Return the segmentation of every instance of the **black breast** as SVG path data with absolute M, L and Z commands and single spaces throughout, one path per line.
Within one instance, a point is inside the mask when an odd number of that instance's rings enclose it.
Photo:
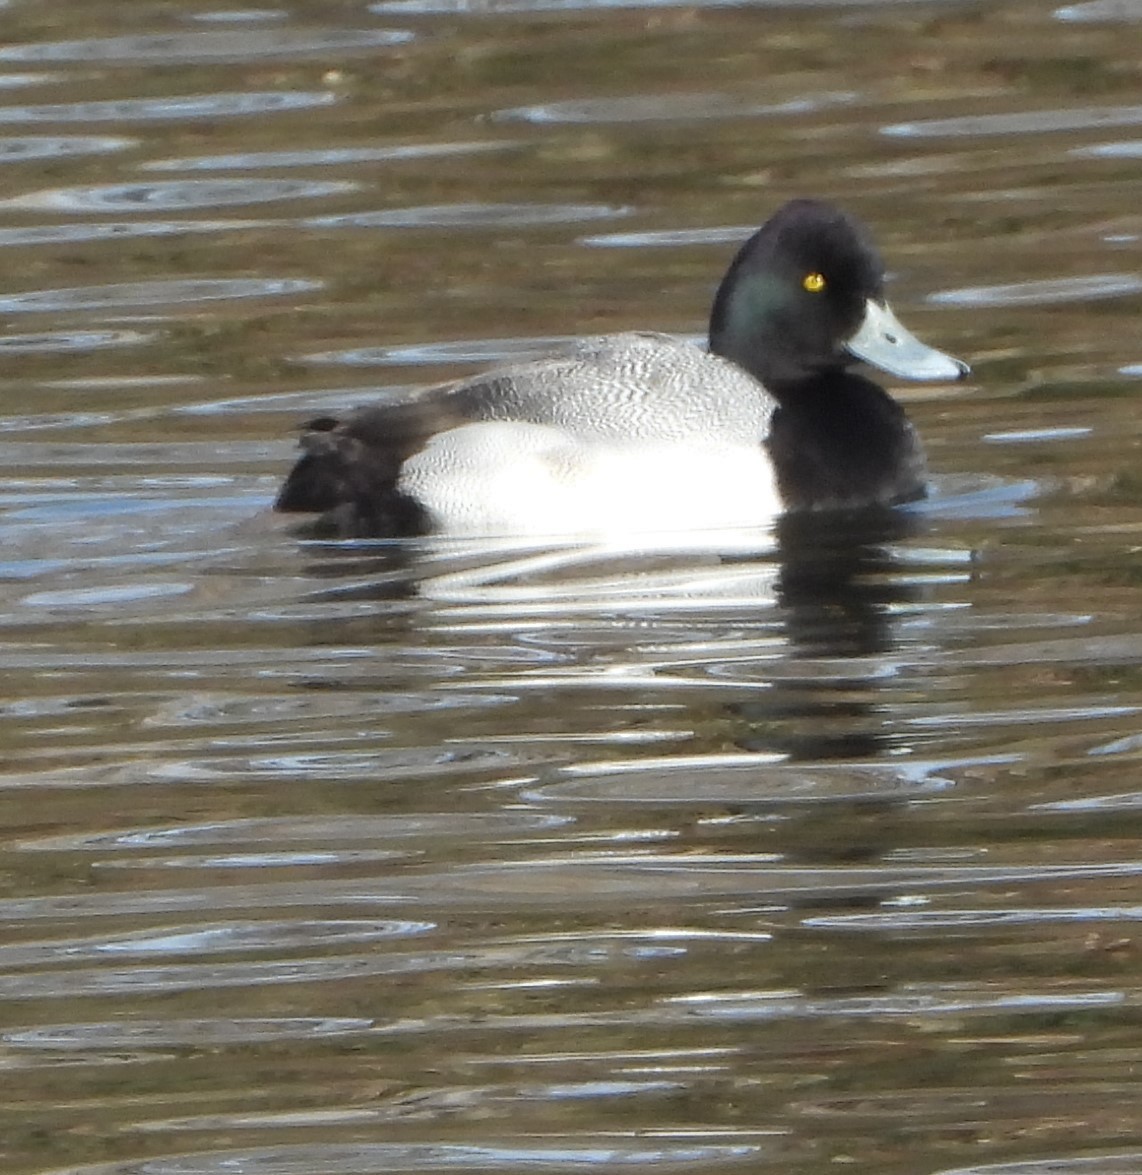
M 923 497 L 926 492 L 926 464 L 921 441 L 899 405 L 880 386 L 859 376 L 840 372 L 821 376 L 786 389 L 770 388 L 778 402 L 766 443 L 773 464 L 782 501 L 788 510 L 817 510 L 891 504 Z

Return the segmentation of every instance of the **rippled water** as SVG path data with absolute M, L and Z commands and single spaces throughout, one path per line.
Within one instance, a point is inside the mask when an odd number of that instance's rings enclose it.
M 664 1169 L 805 1172 L 1127 1175 L 1142 1170 L 1138 1067 L 1142 698 L 1140 341 L 1139 81 L 1137 1 L 801 0 L 404 0 L 250 8 L 31 0 L 8 4 L 0 78 L 2 589 L 0 996 L 0 1168 L 15 1175 L 367 1175 L 374 1172 Z M 701 334 L 711 294 L 735 244 L 788 196 L 836 198 L 872 224 L 890 262 L 893 303 L 924 338 L 974 364 L 968 385 L 899 388 L 930 449 L 935 494 L 924 504 L 846 528 L 825 518 L 786 524 L 777 537 L 725 533 L 699 549 L 314 542 L 267 512 L 302 419 L 605 330 L 635 327 Z

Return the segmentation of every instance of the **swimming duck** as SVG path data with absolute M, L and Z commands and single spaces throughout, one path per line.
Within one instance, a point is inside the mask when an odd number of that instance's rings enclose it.
M 798 199 L 785 204 L 741 246 L 717 289 L 710 318 L 708 349 L 666 334 L 631 332 L 584 339 L 563 355 L 496 369 L 473 378 L 430 388 L 408 400 L 360 408 L 341 419 L 322 417 L 309 422 L 301 441 L 302 453 L 277 496 L 275 510 L 321 514 L 324 531 L 346 536 L 395 536 L 434 533 L 473 535 L 617 537 L 621 534 L 769 525 L 784 511 L 840 509 L 900 503 L 925 495 L 925 458 L 919 438 L 899 405 L 877 383 L 849 369 L 859 360 L 915 380 L 957 380 L 969 373 L 967 365 L 923 344 L 902 326 L 884 300 L 884 267 L 866 229 L 851 216 L 822 200 Z

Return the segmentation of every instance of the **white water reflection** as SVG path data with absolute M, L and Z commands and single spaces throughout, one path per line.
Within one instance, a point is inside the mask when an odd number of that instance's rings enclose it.
M 179 304 L 218 300 L 288 295 L 319 290 L 324 282 L 295 278 L 173 278 L 162 280 L 31 291 L 0 296 L 0 313 L 20 313 L 117 308 L 148 308 L 163 304 Z
M 256 168 L 319 167 L 374 162 L 389 162 L 462 156 L 516 148 L 520 143 L 516 140 L 503 140 L 401 144 L 374 146 L 312 148 L 301 150 L 253 151 L 246 153 L 200 156 L 147 161 L 139 165 L 142 170 L 172 171 L 187 170 L 244 170 Z
M 274 870 L 352 865 L 374 865 L 393 862 L 414 855 L 389 850 L 355 849 L 314 849 L 262 850 L 243 853 L 213 854 L 185 854 L 175 857 L 142 857 L 95 861 L 92 867 L 96 869 L 139 870 Z
M 533 12 L 586 10 L 591 11 L 634 8 L 671 8 L 691 4 L 684 0 L 378 0 L 369 5 L 369 10 L 381 15 L 401 14 L 414 15 L 491 15 Z M 702 9 L 728 7 L 780 9 L 823 8 L 830 9 L 912 5 L 934 5 L 941 0 L 699 0 L 697 7 Z M 963 0 L 942 0 L 945 4 L 963 3 Z
M 121 329 L 117 330 L 88 330 L 54 331 L 25 334 L 0 335 L 0 352 L 17 353 L 44 353 L 100 350 L 106 348 L 140 345 L 151 342 L 158 336 L 153 332 Z
M 0 90 L 11 89 L 16 89 L 50 83 L 58 79 L 59 75 L 52 73 L 43 72 L 39 73 L 9 73 L 0 75 Z M 0 9 L 5 5 L 0 4 Z
M 238 219 L 213 219 L 209 220 L 179 220 L 165 221 L 147 220 L 36 225 L 14 228 L 0 228 L 0 248 L 44 244 L 89 242 L 131 238 L 157 237 L 217 233 L 270 227 L 277 223 L 270 220 Z
M 484 973 L 492 982 L 497 973 L 517 976 L 528 968 L 579 970 L 607 963 L 648 966 L 686 957 L 685 934 L 676 946 L 667 935 L 657 935 L 649 947 L 639 945 L 637 938 L 597 937 L 575 940 L 525 938 L 444 949 L 428 947 L 418 952 L 375 949 L 359 954 L 336 954 L 333 950 L 341 937 L 334 929 L 327 935 L 316 922 L 311 935 L 303 923 L 266 923 L 264 933 L 257 924 L 205 925 L 196 933 L 188 927 L 176 936 L 139 937 L 134 943 L 111 941 L 95 951 L 97 965 L 0 973 L 0 997 L 8 999 L 55 998 L 133 993 L 137 995 L 310 983 L 334 983 L 383 976 L 427 976 L 458 972 Z M 92 959 L 92 953 L 74 940 L 60 943 L 32 944 L 15 952 L 14 966 Z M 115 966 L 104 965 L 104 957 L 117 963 L 124 957 L 223 955 L 248 951 L 277 951 L 283 957 L 257 961 L 219 961 Z M 390 921 L 377 934 L 345 929 L 344 942 L 402 940 L 435 931 L 432 922 Z M 572 976 L 565 985 L 592 983 Z M 296 948 L 312 950 L 312 955 L 294 955 Z
M 925 985 L 916 984 L 914 989 L 885 996 L 819 999 L 779 992 L 720 993 L 716 995 L 697 994 L 663 1002 L 683 1007 L 691 1016 L 739 1022 L 764 1021 L 794 1016 L 869 1017 L 917 1016 L 924 1017 L 1003 1012 L 1023 1014 L 1112 1007 L 1139 1002 L 1137 992 L 1099 992 L 1078 990 L 1058 992 L 991 991 L 968 984 L 946 990 L 925 990 Z
M 197 22 L 226 24 L 233 23 L 253 23 L 277 21 L 287 19 L 290 13 L 283 9 L 240 9 L 186 13 L 184 19 Z
M 1094 1156 L 1061 1154 L 1050 1158 L 1030 1161 L 975 1165 L 938 1171 L 933 1175 L 1136 1175 L 1142 1167 L 1142 1151 L 1129 1151 L 1115 1154 Z
M 416 815 L 384 817 L 314 817 L 266 818 L 226 821 L 197 826 L 131 830 L 109 833 L 47 838 L 22 842 L 20 849 L 36 851 L 94 851 L 103 852 L 209 845 L 255 844 L 275 845 L 284 841 L 325 843 L 363 840 L 378 843 L 410 840 L 431 842 L 476 840 L 491 845 L 558 830 L 573 821 L 568 815 L 518 810 L 498 812 L 448 813 L 425 812 Z M 448 695 L 437 702 L 443 709 L 461 703 Z M 464 699 L 464 704 L 489 704 L 483 695 Z M 359 694 L 349 700 L 356 706 Z
M 1086 796 L 1080 798 L 1047 802 L 1031 805 L 1031 810 L 1036 811 L 1065 813 L 1102 812 L 1128 812 L 1142 809 L 1142 791 L 1133 792 Z M 1102 750 L 1100 753 L 1112 754 L 1121 751 L 1132 753 L 1138 750 L 1139 746 L 1136 740 L 1124 740 L 1123 745 Z
M 369 10 L 379 15 L 404 15 L 413 16 L 436 15 L 483 15 L 488 16 L 535 12 L 592 11 L 611 9 L 674 8 L 687 4 L 687 0 L 380 0 L 369 5 Z M 750 7 L 772 3 L 772 0 L 700 0 L 701 8 Z
M 85 135 L 17 136 L 0 137 L 0 164 L 21 162 L 29 160 L 63 158 L 92 154 L 105 154 L 129 149 L 138 145 L 138 139 L 124 137 Z
M 1129 159 L 1142 157 L 1142 140 L 1129 140 L 1131 141 L 1114 142 L 1076 148 L 1068 152 L 1071 156 L 1081 158 L 1109 158 L 1113 159 L 1122 158 Z
M 73 213 L 113 211 L 162 211 L 250 204 L 281 200 L 311 199 L 343 194 L 357 190 L 359 185 L 350 181 L 326 181 L 246 178 L 230 180 L 221 179 L 199 180 L 194 179 L 128 184 L 116 184 L 54 189 L 32 193 L 0 201 L 0 209 L 39 210 Z
M 377 942 L 435 931 L 435 925 L 429 922 L 349 920 L 265 920 L 166 927 L 129 934 L 23 943 L 17 946 L 0 946 L 0 969 L 85 960 L 166 957 L 189 957 L 227 953 L 326 947 L 347 943 Z
M 1005 306 L 1046 305 L 1132 296 L 1142 292 L 1142 276 L 1130 274 L 1100 274 L 1014 283 L 1005 285 L 974 287 L 936 292 L 928 296 L 928 301 L 937 304 L 965 306 Z
M 755 231 L 757 226 L 729 226 L 709 228 L 678 229 L 638 232 L 600 234 L 580 238 L 578 243 L 587 246 L 609 248 L 635 248 L 678 247 L 697 245 L 739 244 Z
M 139 1123 L 133 1128 L 142 1133 L 174 1131 L 292 1129 L 338 1125 L 388 1124 L 393 1122 L 422 1120 L 429 1115 L 455 1115 L 466 1110 L 485 1113 L 504 1110 L 516 1103 L 540 1102 L 597 1101 L 679 1095 L 686 1091 L 686 1083 L 680 1080 L 647 1079 L 570 1081 L 557 1084 L 530 1084 L 471 1086 L 449 1086 L 419 1092 L 414 1095 L 391 1097 L 381 1104 L 367 1107 L 332 1106 L 274 1113 L 241 1113 L 200 1115 Z
M 1129 922 L 1142 921 L 1142 907 L 1110 907 L 1065 909 L 1028 907 L 1015 909 L 948 909 L 925 911 L 887 911 L 883 913 L 817 916 L 804 919 L 802 924 L 813 929 L 864 932 L 891 931 L 895 933 L 938 933 L 942 931 L 997 926 L 1011 927 L 1024 926 L 1039 927 L 1048 923 Z
M 858 96 L 850 92 L 829 92 L 776 102 L 754 100 L 729 93 L 697 93 L 586 99 L 501 110 L 493 116 L 499 120 L 549 124 L 637 123 L 676 120 L 683 121 L 734 118 L 754 118 L 805 114 L 834 106 L 852 104 Z
M 412 31 L 384 29 L 289 29 L 277 30 L 238 30 L 143 34 L 69 41 L 38 42 L 0 47 L 0 62 L 120 62 L 126 64 L 161 64 L 207 61 L 244 61 L 271 58 L 363 52 L 380 47 L 404 44 L 412 40 Z
M 703 756 L 645 757 L 633 762 L 581 762 L 562 770 L 563 780 L 523 790 L 521 794 L 535 802 L 686 805 L 722 803 L 756 806 L 760 805 L 879 801 L 938 794 L 955 787 L 955 772 L 970 769 L 972 763 L 911 763 L 898 769 L 877 765 L 832 763 L 816 767 L 788 764 L 781 754 L 736 754 Z M 988 763 L 995 765 L 1016 761 L 995 756 Z
M 1142 22 L 1142 0 L 1086 0 L 1086 2 L 1064 6 L 1056 9 L 1054 15 L 1060 21 L 1077 23 L 1124 22 Z
M 282 1040 L 355 1034 L 372 1027 L 375 1022 L 370 1018 L 346 1017 L 285 1017 L 281 1018 L 235 1018 L 180 1020 L 172 1017 L 151 1021 L 143 1019 L 54 1025 L 34 1028 L 5 1030 L 0 1037 L 6 1047 L 21 1050 L 67 1051 L 74 1050 L 131 1050 L 182 1045 L 203 1048 L 226 1043 L 247 1043 L 260 1040 Z
M 0 106 L 0 124 L 60 122 L 141 121 L 195 119 L 256 115 L 305 109 L 330 105 L 338 101 L 338 95 L 331 91 L 248 91 L 149 98 L 132 98 L 66 103 L 16 106 Z
M 378 210 L 308 218 L 301 223 L 312 228 L 444 228 L 519 227 L 580 222 L 623 217 L 634 211 L 627 207 L 587 204 L 498 204 L 462 203 L 457 204 Z
M 577 341 L 577 337 L 563 334 L 525 338 L 478 339 L 391 346 L 359 347 L 341 351 L 318 352 L 298 357 L 299 362 L 318 364 L 343 364 L 351 366 L 424 365 L 459 363 L 486 363 L 540 358 L 560 348 L 569 346 Z
M 980 439 L 987 443 L 1012 444 L 1023 444 L 1071 440 L 1084 438 L 1092 435 L 1092 429 L 1084 426 L 1067 428 L 1062 427 L 1014 430 L 985 434 Z
M 130 585 L 110 585 L 96 588 L 66 589 L 33 593 L 26 596 L 20 601 L 24 606 L 35 608 L 115 609 L 127 604 L 184 595 L 193 590 L 193 585 L 187 582 L 158 582 L 152 581 L 144 584 Z
M 338 906 L 390 911 L 422 904 L 426 909 L 494 913 L 530 911 L 543 914 L 619 910 L 633 902 L 681 901 L 696 912 L 707 902 L 769 903 L 859 901 L 892 902 L 930 895 L 1021 886 L 1073 888 L 1080 882 L 1122 882 L 1142 878 L 1142 861 L 1037 865 L 878 864 L 866 866 L 798 866 L 772 862 L 772 855 L 699 855 L 657 850 L 625 851 L 621 842 L 594 854 L 485 863 L 411 872 L 383 880 L 280 882 L 211 885 L 0 899 L 0 917 L 12 924 L 81 918 L 194 914 L 208 911 Z M 392 963 L 397 970 L 463 965 L 459 957 L 450 964 L 444 954 L 408 956 Z M 473 963 L 485 947 L 506 965 L 511 952 L 499 943 L 465 946 L 465 958 Z M 376 959 L 342 956 L 350 970 L 362 967 L 370 975 Z M 165 977 L 180 984 L 193 979 L 195 969 L 182 969 Z M 247 972 L 230 974 L 235 983 L 252 982 Z
M 1142 105 L 1118 106 L 1069 107 L 1051 110 L 1025 111 L 1003 114 L 993 113 L 892 124 L 881 128 L 882 135 L 902 138 L 949 137 L 967 137 L 1072 131 L 1142 124 Z
M 762 1159 L 766 1148 L 752 1143 L 722 1144 L 712 1140 L 700 1142 L 689 1139 L 685 1131 L 678 1141 L 665 1136 L 634 1142 L 624 1133 L 611 1137 L 605 1131 L 589 1141 L 573 1136 L 563 1139 L 555 1135 L 482 1143 L 314 1143 L 169 1155 L 141 1162 L 127 1161 L 57 1170 L 53 1175 L 223 1175 L 240 1170 L 245 1175 L 298 1175 L 319 1170 L 323 1175 L 389 1175 L 393 1173 L 454 1170 L 511 1172 L 522 1171 L 571 1171 L 583 1169 L 604 1172 L 613 1169 L 683 1166 L 705 1166 Z

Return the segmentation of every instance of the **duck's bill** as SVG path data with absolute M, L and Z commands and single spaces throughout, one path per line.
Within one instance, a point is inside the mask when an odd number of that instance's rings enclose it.
M 902 325 L 888 306 L 869 299 L 861 326 L 845 345 L 847 351 L 855 357 L 900 378 L 922 381 L 958 380 L 971 372 L 968 365 L 923 343 Z

